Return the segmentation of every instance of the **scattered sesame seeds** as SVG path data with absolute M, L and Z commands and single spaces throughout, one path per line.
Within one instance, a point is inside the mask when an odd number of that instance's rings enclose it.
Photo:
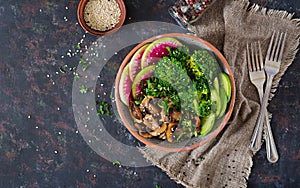
M 59 152 L 56 150 L 53 152 L 56 154 Z
M 31 117 L 29 114 L 27 118 L 30 119 Z
M 68 7 L 66 5 L 65 9 L 68 10 Z

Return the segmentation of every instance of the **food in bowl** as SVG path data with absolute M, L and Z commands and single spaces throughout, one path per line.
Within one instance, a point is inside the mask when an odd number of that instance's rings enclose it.
M 234 85 L 232 74 L 225 59 L 215 48 L 212 50 L 205 44 L 197 37 L 184 34 L 167 34 L 161 36 L 155 37 L 140 43 L 124 60 L 117 75 L 116 86 L 116 95 L 118 111 L 125 125 L 133 135 L 143 142 L 150 145 L 156 145 L 157 141 L 152 140 L 152 139 L 165 141 L 170 144 L 179 143 L 184 140 L 195 138 L 203 137 L 202 141 L 198 139 L 192 139 L 197 142 L 184 148 L 193 148 L 217 135 L 228 120 L 231 114 L 235 97 L 233 85 Z M 168 145 L 162 149 L 173 146 Z M 215 134 L 210 134 L 212 130 Z M 178 151 L 170 149 L 169 151 Z
M 93 29 L 95 30 L 102 31 L 106 31 L 111 29 L 115 27 L 118 22 L 120 21 L 121 11 L 119 5 L 116 1 L 117 0 L 89 0 L 86 5 L 84 9 L 84 19 L 87 25 Z

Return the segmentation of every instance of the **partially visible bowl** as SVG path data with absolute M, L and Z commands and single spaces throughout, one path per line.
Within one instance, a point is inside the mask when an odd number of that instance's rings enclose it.
M 118 23 L 112 28 L 104 31 L 97 30 L 90 27 L 86 22 L 84 18 L 84 11 L 87 4 L 90 0 L 80 0 L 78 7 L 77 14 L 79 22 L 83 29 L 89 33 L 95 36 L 102 36 L 104 35 L 113 33 L 117 31 L 123 24 L 125 20 L 126 16 L 126 8 L 123 0 L 115 0 L 118 5 L 119 5 L 120 11 L 120 15 Z
M 213 45 L 206 41 L 195 36 L 187 34 L 177 33 L 171 33 L 167 34 L 156 36 L 144 41 L 139 44 L 126 56 L 121 65 L 117 74 L 115 84 L 115 95 L 117 111 L 120 118 L 123 123 L 132 135 L 140 141 L 145 144 L 156 148 L 162 150 L 169 152 L 175 152 L 191 150 L 201 146 L 216 137 L 223 129 L 229 120 L 233 110 L 235 99 L 235 86 L 234 81 L 233 74 L 227 61 L 224 57 Z M 215 59 L 222 72 L 227 74 L 230 85 L 230 90 L 231 94 L 230 98 L 226 100 L 226 110 L 220 118 L 216 120 L 216 121 L 211 129 L 207 135 L 201 136 L 193 137 L 187 140 L 180 142 L 171 143 L 155 138 L 146 138 L 140 135 L 138 131 L 136 126 L 134 126 L 134 121 L 131 115 L 128 104 L 123 103 L 124 99 L 120 96 L 120 84 L 122 78 L 122 74 L 124 70 L 130 61 L 137 51 L 147 44 L 157 40 L 161 38 L 166 38 L 170 38 L 168 37 L 174 38 L 179 41 L 183 44 L 189 47 L 194 50 L 201 49 L 207 50 Z

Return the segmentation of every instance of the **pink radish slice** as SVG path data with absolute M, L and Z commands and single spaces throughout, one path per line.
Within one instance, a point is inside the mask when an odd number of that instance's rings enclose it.
M 123 70 L 120 80 L 119 85 L 119 92 L 120 98 L 123 103 L 128 106 L 129 105 L 129 101 L 131 93 L 131 88 L 132 84 L 131 80 L 129 76 L 129 64 L 127 64 Z
M 136 76 L 133 82 L 132 87 L 132 95 L 135 100 L 139 95 L 140 95 L 143 88 L 140 85 L 142 81 L 148 79 L 152 76 L 155 69 L 155 65 L 150 65 L 152 66 L 149 66 L 141 70 Z
M 135 53 L 131 59 L 129 65 L 130 63 L 129 68 L 129 74 L 131 81 L 133 81 L 138 72 L 141 70 L 141 62 L 142 56 L 146 48 L 149 44 L 145 44 L 145 45 L 138 49 Z
M 154 64 L 161 58 L 168 55 L 168 51 L 165 47 L 176 48 L 183 45 L 182 44 L 182 43 L 177 40 L 178 39 L 166 37 L 165 38 L 161 38 L 154 41 L 146 48 L 142 56 L 141 63 L 141 68 L 144 68 L 150 65 Z

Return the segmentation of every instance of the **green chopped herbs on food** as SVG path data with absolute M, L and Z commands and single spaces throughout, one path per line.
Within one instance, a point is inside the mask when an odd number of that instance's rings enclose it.
M 178 110 L 180 110 L 194 114 L 196 114 L 201 117 L 204 117 L 209 115 L 211 111 L 210 91 L 209 87 L 209 83 L 202 69 L 195 60 L 192 56 L 197 52 L 197 58 L 199 58 L 199 51 L 195 51 L 195 52 L 191 57 L 189 54 L 187 48 L 183 47 L 184 48 L 169 49 L 169 55 L 164 57 L 160 60 L 156 66 L 154 73 L 154 77 L 147 80 L 146 82 L 145 95 L 148 96 L 152 96 L 160 98 L 166 98 L 164 104 L 162 102 L 161 105 L 166 105 L 166 103 L 172 104 Z
M 81 85 L 80 88 L 80 93 L 85 94 L 88 92 L 88 88 L 84 85 Z
M 155 188 L 162 188 L 160 185 L 156 184 Z

